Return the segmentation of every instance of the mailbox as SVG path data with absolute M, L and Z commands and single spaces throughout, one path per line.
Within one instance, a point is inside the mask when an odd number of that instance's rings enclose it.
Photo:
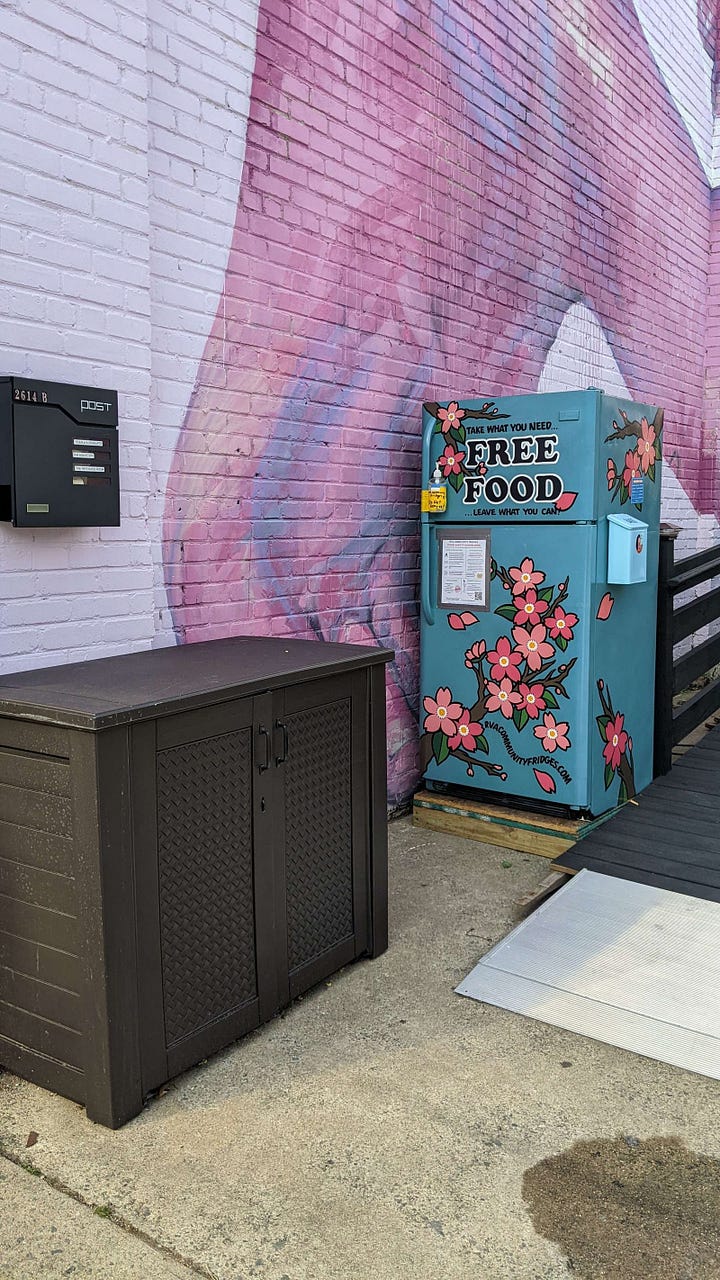
M 119 526 L 118 401 L 116 391 L 14 377 L 0 378 L 0 519 L 21 527 Z
M 611 514 L 607 516 L 609 529 L 608 540 L 608 567 L 607 580 L 609 584 L 623 584 L 644 583 L 647 578 L 647 546 L 648 524 L 628 515 Z

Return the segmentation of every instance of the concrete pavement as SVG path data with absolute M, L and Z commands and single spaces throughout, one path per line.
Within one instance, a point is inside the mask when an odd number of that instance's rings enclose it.
M 693 1151 L 720 1158 L 720 1084 L 453 995 L 453 988 L 487 949 L 513 926 L 512 902 L 547 873 L 546 860 L 420 830 L 404 820 L 391 824 L 391 946 L 386 956 L 350 967 L 262 1029 L 179 1079 L 135 1120 L 115 1134 L 88 1122 L 82 1109 L 7 1074 L 0 1076 L 1 1274 L 3 1280 L 69 1275 L 94 1279 L 204 1275 L 231 1280 L 550 1280 L 591 1272 L 570 1270 L 561 1246 L 538 1234 L 522 1194 L 525 1171 L 577 1142 L 679 1135 Z M 65 1202 L 64 1257 L 76 1270 L 57 1270 L 46 1223 L 64 1219 L 57 1196 Z M 28 1158 L 61 1192 L 15 1167 Z M 651 1206 L 640 1229 L 654 1232 Z M 29 1131 L 39 1134 L 34 1147 L 25 1148 Z M 90 1206 L 102 1206 L 110 1219 L 100 1219 Z

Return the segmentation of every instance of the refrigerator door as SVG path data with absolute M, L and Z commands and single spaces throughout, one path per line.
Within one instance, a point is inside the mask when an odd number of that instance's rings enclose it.
M 582 809 L 589 805 L 588 752 L 590 646 L 593 626 L 589 606 L 596 565 L 596 526 L 539 524 L 480 526 L 434 524 L 429 528 L 429 544 L 423 565 L 423 612 L 421 658 L 421 760 L 429 785 L 458 784 L 503 795 L 549 800 Z
M 644 581 L 601 581 L 610 559 L 608 551 L 610 521 L 602 521 L 597 527 L 597 573 L 591 608 L 594 626 L 590 657 L 590 807 L 593 813 L 600 813 L 634 798 L 653 779 L 654 690 L 659 532 L 655 523 L 645 532 L 646 571 Z
M 457 522 L 558 523 L 596 519 L 598 482 L 605 485 L 605 476 L 598 477 L 596 464 L 602 393 L 592 390 L 552 394 L 511 396 L 493 400 L 476 399 L 423 405 L 423 470 L 424 510 L 432 515 L 432 521 Z M 433 477 L 445 488 L 446 503 L 437 503 L 437 492 L 432 493 Z

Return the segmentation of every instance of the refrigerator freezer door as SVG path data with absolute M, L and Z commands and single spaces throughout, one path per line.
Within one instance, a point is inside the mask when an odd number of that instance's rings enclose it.
M 447 405 L 426 402 L 423 412 L 423 491 L 437 474 L 447 486 L 447 507 L 433 518 L 451 522 L 557 523 L 596 519 L 598 484 L 605 485 L 605 475 L 598 478 L 597 453 L 602 394 L 596 390 L 540 395 L 522 395 L 493 400 L 452 401 Z
M 421 756 L 426 779 L 432 784 L 464 785 L 511 797 L 544 798 L 579 808 L 588 805 L 589 658 L 592 627 L 589 605 L 595 570 L 595 525 L 527 525 L 431 526 L 423 570 L 425 599 L 435 621 L 423 621 L 421 669 Z

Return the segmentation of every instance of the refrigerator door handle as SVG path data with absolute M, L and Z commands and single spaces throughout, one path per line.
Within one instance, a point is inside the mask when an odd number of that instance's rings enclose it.
M 433 625 L 435 620 L 429 588 L 430 548 L 430 525 L 427 513 L 421 513 L 421 603 L 422 615 L 427 625 Z M 435 433 L 435 419 L 429 418 L 423 433 L 422 446 L 422 487 L 429 483 L 430 471 L 430 450 L 432 438 Z
M 427 517 L 424 513 L 421 517 L 421 563 L 422 567 L 421 578 L 421 603 L 422 615 L 427 625 L 434 625 L 435 619 L 429 587 L 430 551 L 430 543 L 431 528 Z
M 422 467 L 422 483 L 423 489 L 430 479 L 430 450 L 431 442 L 435 432 L 436 420 L 429 417 L 423 432 L 421 465 Z

